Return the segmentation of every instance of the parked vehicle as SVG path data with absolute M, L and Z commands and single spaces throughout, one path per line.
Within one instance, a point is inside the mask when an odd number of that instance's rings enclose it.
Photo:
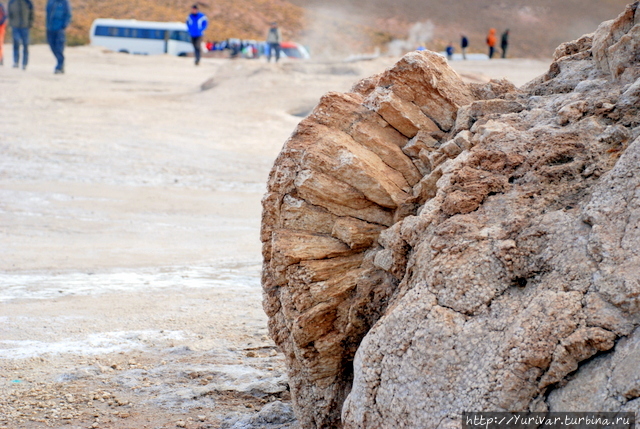
M 281 45 L 281 53 L 285 55 L 285 56 L 289 58 L 300 59 L 309 59 L 310 55 L 307 49 L 303 45 L 293 42 L 282 42 Z
M 195 52 L 185 23 L 173 22 L 159 22 L 111 19 L 97 19 L 93 22 L 90 32 L 90 41 L 92 46 L 100 46 L 114 51 L 133 54 L 146 55 L 166 54 L 182 56 Z

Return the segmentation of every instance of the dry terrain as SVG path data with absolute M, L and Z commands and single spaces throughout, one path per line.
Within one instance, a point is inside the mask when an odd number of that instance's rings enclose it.
M 111 53 L 92 47 L 69 48 L 66 75 L 52 75 L 54 59 L 46 46 L 35 45 L 27 72 L 2 66 L 0 76 L 0 312 L 0 428 L 210 428 L 228 425 L 276 400 L 289 400 L 282 357 L 267 334 L 266 319 L 261 307 L 260 203 L 269 169 L 287 136 L 326 90 L 346 91 L 357 79 L 382 71 L 394 62 L 393 57 L 357 62 L 286 62 L 276 65 L 257 60 L 204 59 L 198 68 L 189 59 L 163 56 L 143 57 Z M 453 63 L 469 81 L 506 76 L 519 85 L 545 71 L 547 63 L 527 60 Z

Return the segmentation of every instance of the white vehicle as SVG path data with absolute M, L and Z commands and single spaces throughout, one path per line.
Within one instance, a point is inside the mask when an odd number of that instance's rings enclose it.
M 300 59 L 309 59 L 310 57 L 309 53 L 306 48 L 302 45 L 298 43 L 292 42 L 282 42 L 281 45 L 281 53 L 285 56 L 289 58 Z
M 195 52 L 188 32 L 186 23 L 172 22 L 157 22 L 130 20 L 108 19 L 97 19 L 93 22 L 90 32 L 90 41 L 92 46 L 98 46 L 119 52 L 144 55 L 166 54 L 183 56 Z

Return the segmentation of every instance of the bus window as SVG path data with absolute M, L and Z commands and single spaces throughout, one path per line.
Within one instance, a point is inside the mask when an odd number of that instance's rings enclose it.
M 105 26 L 97 26 L 95 30 L 95 35 L 98 36 L 109 36 L 109 28 Z
M 189 33 L 185 31 L 171 31 L 170 39 L 173 40 L 181 41 L 186 42 L 191 42 L 191 39 Z

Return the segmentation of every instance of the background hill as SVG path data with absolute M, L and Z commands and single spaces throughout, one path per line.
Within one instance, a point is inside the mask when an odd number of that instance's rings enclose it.
M 443 50 L 449 40 L 458 46 L 461 32 L 470 38 L 472 51 L 485 52 L 485 39 L 488 29 L 494 26 L 498 31 L 498 36 L 506 28 L 510 28 L 511 40 L 510 48 L 512 55 L 520 57 L 550 57 L 557 46 L 563 42 L 573 40 L 586 33 L 592 32 L 602 21 L 612 19 L 622 12 L 629 0 L 455 0 L 451 1 L 435 0 L 348 0 L 290 0 L 295 4 L 308 10 L 321 10 L 326 14 L 334 14 L 376 28 L 382 33 L 406 36 L 408 30 L 414 23 L 432 21 L 433 32 L 424 27 L 423 38 L 434 37 L 427 45 L 430 49 Z
M 490 27 L 495 27 L 499 33 L 509 27 L 511 35 L 510 56 L 548 58 L 559 43 L 575 39 L 585 33 L 593 31 L 601 21 L 615 18 L 629 1 L 625 0 L 461 0 L 452 1 L 432 0 L 348 0 L 208 0 L 199 2 L 202 9 L 210 18 L 210 26 L 205 38 L 212 40 L 221 40 L 231 37 L 263 40 L 270 21 L 279 21 L 285 38 L 300 41 L 306 44 L 314 55 L 344 55 L 373 51 L 377 46 L 384 50 L 388 42 L 395 38 L 406 38 L 410 29 L 414 27 L 414 44 L 419 42 L 434 50 L 442 50 L 450 40 L 458 46 L 460 34 L 465 33 L 470 39 L 472 52 L 485 52 L 485 34 Z M 91 23 L 97 17 L 130 18 L 143 20 L 184 21 L 194 0 L 71 0 L 74 10 L 74 20 L 69 33 L 69 44 L 86 44 Z M 33 33 L 34 41 L 44 41 L 44 6 L 47 0 L 34 0 L 37 10 L 36 27 Z

